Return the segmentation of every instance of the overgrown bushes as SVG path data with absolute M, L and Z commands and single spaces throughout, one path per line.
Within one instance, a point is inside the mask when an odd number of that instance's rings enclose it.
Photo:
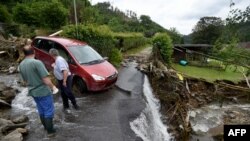
M 159 52 L 160 55 L 164 62 L 168 64 L 171 64 L 171 59 L 173 51 L 173 48 L 172 41 L 168 34 L 166 33 L 159 33 L 155 35 L 153 39 L 153 52 L 156 53 L 154 52 Z M 159 57 L 158 55 L 157 57 Z
M 26 24 L 29 26 L 44 27 L 51 28 L 55 28 L 59 29 L 62 26 L 66 24 L 66 22 L 68 15 L 68 11 L 61 3 L 56 0 L 52 0 L 51 2 L 47 1 L 40 1 L 29 3 L 18 3 L 13 9 L 13 16 L 15 21 L 19 23 Z
M 116 43 L 117 48 L 123 51 L 126 51 L 130 49 L 146 45 L 149 42 L 147 38 L 144 37 L 142 33 L 114 33 L 115 40 L 116 38 L 117 40 L 117 45 Z
M 12 18 L 10 13 L 8 11 L 6 7 L 6 6 L 0 4 L 0 22 L 6 23 L 10 23 Z
M 115 48 L 115 44 L 116 42 L 114 38 L 111 30 L 106 26 L 86 25 L 79 25 L 77 28 L 73 25 L 69 25 L 71 26 L 65 26 L 63 29 L 63 36 L 71 38 L 75 38 L 86 42 L 93 47 L 103 56 L 107 56 L 113 64 L 117 66 L 121 61 L 122 59 L 121 54 L 119 50 Z

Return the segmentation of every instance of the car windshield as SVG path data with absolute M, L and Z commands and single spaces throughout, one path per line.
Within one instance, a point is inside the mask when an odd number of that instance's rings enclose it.
M 68 48 L 69 50 L 80 64 L 86 64 L 90 65 L 93 64 L 97 64 L 103 62 L 104 60 L 101 55 L 100 55 L 93 49 L 89 46 L 88 45 L 85 45 L 81 46 L 72 46 Z

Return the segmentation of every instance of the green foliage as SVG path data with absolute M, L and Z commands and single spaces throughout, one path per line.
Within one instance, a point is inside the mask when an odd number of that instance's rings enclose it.
M 214 44 L 217 39 L 219 38 L 222 33 L 223 28 L 224 24 L 221 18 L 215 17 L 202 17 L 198 22 L 194 28 L 193 31 L 192 35 L 192 39 L 193 43 L 204 44 Z
M 11 14 L 9 13 L 6 6 L 0 4 L 0 22 L 6 23 L 10 23 L 12 20 Z
M 233 9 L 230 11 L 228 16 L 226 20 L 227 25 L 226 28 L 230 29 L 231 33 L 227 36 L 232 36 L 231 34 L 233 34 L 238 37 L 240 42 L 245 42 L 250 41 L 250 5 L 248 6 L 247 6 L 245 10 Z
M 92 24 L 97 22 L 99 17 L 99 14 L 96 8 L 92 7 L 85 7 L 80 13 L 80 21 L 85 24 Z
M 135 48 L 146 45 L 148 43 L 148 39 L 143 36 L 143 34 L 139 33 L 114 33 L 114 36 L 116 40 L 117 38 L 117 42 L 116 47 L 117 47 L 123 51 L 126 51 L 130 49 Z
M 75 38 L 86 42 L 90 45 L 94 47 L 102 56 L 106 56 L 110 58 L 112 64 L 116 65 L 122 60 L 120 59 L 121 53 L 116 49 L 115 48 L 115 40 L 113 36 L 112 32 L 108 27 L 108 26 L 87 25 L 79 25 L 76 30 L 76 27 L 72 25 L 71 25 L 63 28 L 63 35 L 70 38 Z M 78 30 L 78 34 L 77 36 L 77 32 Z
M 18 3 L 13 9 L 13 14 L 15 21 L 17 21 L 19 23 L 26 24 L 29 26 L 45 27 L 52 28 L 56 28 L 58 29 L 62 26 L 66 24 L 66 21 L 68 13 L 67 9 L 65 9 L 61 3 L 56 0 L 52 0 L 50 1 L 38 1 L 30 3 Z
M 116 48 L 112 48 L 109 56 L 109 60 L 114 66 L 118 67 L 120 64 L 122 60 L 122 55 L 118 49 Z
M 161 56 L 165 62 L 165 63 L 170 64 L 171 64 L 171 59 L 173 51 L 173 48 L 172 41 L 168 34 L 164 33 L 159 33 L 161 34 L 156 34 L 154 38 L 153 39 L 153 48 L 156 48 L 154 49 L 153 50 L 153 51 L 157 49 L 159 50 Z
M 53 28 L 51 29 L 57 28 L 57 29 L 66 24 L 66 20 L 68 15 L 68 10 L 64 8 L 62 4 L 56 0 L 51 0 L 53 1 L 43 8 L 42 9 L 40 15 L 41 13 L 41 18 L 43 19 L 44 23 L 43 23 L 45 27 L 46 27 Z
M 170 29 L 168 33 L 172 40 L 173 44 L 183 44 L 184 43 L 184 39 L 180 33 L 178 32 L 176 28 L 170 28 Z
M 201 78 L 206 80 L 210 82 L 213 82 L 217 80 L 227 80 L 235 82 L 239 82 L 244 79 L 241 73 L 237 72 L 233 72 L 235 71 L 229 69 L 229 68 L 225 71 L 221 71 L 216 69 L 205 67 L 187 66 L 182 66 L 178 64 L 173 64 L 172 67 L 181 73 L 182 73 L 188 76 L 196 78 Z

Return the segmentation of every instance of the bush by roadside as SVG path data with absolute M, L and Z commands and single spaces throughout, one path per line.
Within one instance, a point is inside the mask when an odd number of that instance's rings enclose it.
M 156 55 L 155 57 L 159 58 L 158 54 L 159 52 L 159 56 L 160 54 L 162 60 L 167 64 L 171 64 L 171 59 L 173 51 L 173 46 L 172 41 L 170 37 L 167 33 L 159 33 L 155 35 L 153 39 L 153 52 L 156 53 L 157 57 Z
M 136 48 L 141 46 L 145 46 L 148 42 L 149 44 L 149 39 L 145 38 L 142 33 L 114 33 L 114 38 L 117 40 L 116 47 L 124 52 L 125 51 Z
M 103 26 L 91 25 L 85 26 L 87 25 L 80 25 L 76 28 L 74 25 L 64 26 L 62 35 L 69 38 L 73 38 L 86 42 L 91 46 L 95 48 L 102 56 L 107 56 L 113 65 L 118 66 L 121 61 L 122 60 L 120 51 L 114 47 L 116 42 L 111 31 L 108 26 Z

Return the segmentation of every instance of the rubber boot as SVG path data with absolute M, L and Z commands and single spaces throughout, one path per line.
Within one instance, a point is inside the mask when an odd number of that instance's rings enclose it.
M 50 137 L 54 137 L 56 132 L 55 128 L 54 130 L 53 122 L 53 118 L 44 118 L 45 123 L 47 132 L 49 134 L 46 136 Z
M 45 121 L 43 116 L 40 116 L 40 120 L 42 124 L 43 125 L 45 130 L 46 130 L 46 128 Z
M 73 106 L 75 110 L 79 110 L 79 106 L 75 103 L 74 102 Z

